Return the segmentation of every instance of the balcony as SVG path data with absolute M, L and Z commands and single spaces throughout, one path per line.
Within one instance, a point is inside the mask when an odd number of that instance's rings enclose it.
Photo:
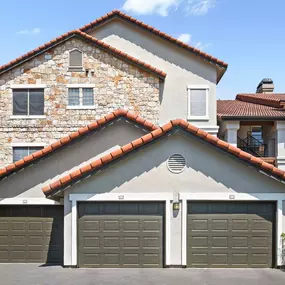
M 275 139 L 266 137 L 264 139 L 264 134 L 260 131 L 249 131 L 246 137 L 244 138 L 237 137 L 237 147 L 257 157 L 259 157 L 266 161 L 275 165 L 275 155 L 276 157 L 275 150 Z

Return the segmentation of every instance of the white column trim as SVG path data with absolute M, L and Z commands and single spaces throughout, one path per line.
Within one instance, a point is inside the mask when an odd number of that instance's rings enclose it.
M 72 203 L 71 220 L 72 218 L 72 227 L 71 231 L 72 235 L 71 237 L 72 249 L 71 265 L 76 266 L 77 264 L 77 202 L 82 201 L 143 201 L 166 201 L 165 212 L 165 227 L 166 243 L 165 254 L 166 266 L 171 264 L 170 254 L 171 250 L 170 239 L 171 234 L 170 230 L 171 210 L 170 200 L 174 199 L 173 198 L 173 193 L 164 192 L 166 193 L 114 193 L 92 194 L 70 194 L 69 199 Z
M 71 230 L 72 234 L 71 239 L 72 245 L 72 256 L 71 261 L 72 265 L 77 265 L 77 200 L 72 200 L 72 212 L 71 210 L 72 218 L 72 228 Z
M 281 235 L 283 231 L 282 228 L 282 221 L 283 215 L 282 210 L 283 202 L 282 200 L 278 200 L 277 202 L 276 213 L 276 220 L 277 218 L 276 225 L 276 232 L 277 230 L 276 237 L 277 241 L 276 239 L 277 261 L 277 266 L 281 266 L 282 264 L 282 244 L 282 240 Z
M 182 203 L 182 214 L 181 212 L 182 218 L 182 227 L 181 231 L 182 237 L 181 236 L 182 242 L 182 246 L 181 251 L 182 249 L 181 256 L 181 262 L 182 266 L 186 266 L 187 264 L 187 200 L 182 198 L 180 194 L 180 199 L 183 199 L 181 205 Z
M 166 256 L 165 257 L 165 261 L 166 265 L 171 265 L 171 213 L 171 205 L 172 205 L 170 200 L 166 200 L 165 203 L 166 204 L 165 207 L 165 243 L 166 243 L 165 248 L 165 252 Z
M 180 193 L 180 199 L 182 199 L 182 205 L 183 203 L 182 212 L 182 217 L 185 219 L 182 219 L 182 248 L 185 248 L 182 252 L 182 265 L 186 265 L 187 261 L 187 223 L 184 221 L 187 220 L 187 202 L 190 201 L 226 201 L 230 202 L 239 201 L 273 201 L 277 202 L 276 213 L 276 254 L 277 258 L 276 263 L 277 267 L 282 265 L 282 248 L 281 233 L 283 232 L 282 228 L 282 224 L 283 214 L 282 212 L 283 200 L 285 200 L 285 194 L 281 193 L 225 193 L 209 193 Z
M 0 205 L 63 205 L 63 201 L 60 201 L 60 202 L 44 198 L 33 198 L 19 197 L 17 198 L 5 198 L 1 200 L 0 201 Z

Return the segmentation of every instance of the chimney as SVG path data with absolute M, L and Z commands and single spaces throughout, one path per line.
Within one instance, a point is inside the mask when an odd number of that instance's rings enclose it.
M 256 93 L 273 93 L 274 89 L 274 87 L 273 80 L 269 78 L 265 78 L 263 79 L 262 79 L 260 83 L 258 85 L 256 91 Z

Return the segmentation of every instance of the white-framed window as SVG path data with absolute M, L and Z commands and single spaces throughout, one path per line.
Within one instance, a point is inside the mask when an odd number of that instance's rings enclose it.
M 69 52 L 69 71 L 75 71 L 73 72 L 79 71 L 83 71 L 83 55 L 82 51 L 81 51 L 77 49 L 74 49 Z
M 15 162 L 22 159 L 27 156 L 31 155 L 31 154 L 40 150 L 44 148 L 44 146 L 40 146 L 34 145 L 29 146 L 23 145 L 19 145 L 21 146 L 13 146 L 13 162 Z
M 190 120 L 207 120 L 209 119 L 208 108 L 209 92 L 209 88 L 208 86 L 204 86 L 194 85 L 193 86 L 189 85 L 188 87 L 187 85 L 188 106 L 188 110 L 187 119 Z
M 70 109 L 85 109 L 94 108 L 94 85 L 82 84 L 80 85 L 68 85 L 68 104 L 67 108 Z
M 20 84 L 18 87 L 14 87 L 14 89 L 12 85 L 13 95 L 13 117 L 31 117 L 31 118 L 35 117 L 40 117 L 44 116 L 44 88 L 37 88 L 36 86 L 32 86 L 28 88 L 25 87 L 26 85 L 21 86 Z

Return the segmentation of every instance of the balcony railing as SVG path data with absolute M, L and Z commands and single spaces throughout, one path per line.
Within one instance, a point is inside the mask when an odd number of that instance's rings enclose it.
M 255 156 L 260 157 L 274 157 L 275 155 L 275 140 L 273 139 L 267 140 L 267 143 L 265 143 L 248 134 L 248 136 L 244 139 L 242 139 L 238 137 L 237 142 L 237 146 L 241 149 Z

